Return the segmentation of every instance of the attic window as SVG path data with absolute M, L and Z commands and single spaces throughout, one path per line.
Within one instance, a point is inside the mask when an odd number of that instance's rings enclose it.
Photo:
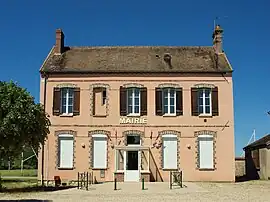
M 164 55 L 164 61 L 168 63 L 172 62 L 171 61 L 171 55 L 167 53 L 165 54 Z

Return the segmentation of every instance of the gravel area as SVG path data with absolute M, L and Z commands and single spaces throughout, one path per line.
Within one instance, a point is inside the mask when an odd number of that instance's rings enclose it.
M 171 191 L 169 188 L 168 183 L 146 183 L 145 186 L 146 190 L 141 190 L 141 183 L 119 183 L 117 192 L 113 190 L 113 183 L 109 183 L 94 185 L 91 186 L 89 191 L 83 190 L 79 190 L 75 188 L 51 192 L 27 193 L 14 194 L 0 193 L 0 201 L 25 199 L 21 201 L 30 201 L 34 202 L 45 201 L 64 201 L 62 202 L 74 201 L 80 202 L 87 201 L 126 201 L 130 202 L 134 201 L 139 202 L 148 201 L 146 202 L 155 201 L 205 201 L 209 202 L 224 201 L 257 201 L 255 202 L 264 201 L 270 201 L 270 181 L 248 181 L 250 182 L 232 183 L 196 183 L 184 182 L 185 188 L 179 188 L 175 186 Z

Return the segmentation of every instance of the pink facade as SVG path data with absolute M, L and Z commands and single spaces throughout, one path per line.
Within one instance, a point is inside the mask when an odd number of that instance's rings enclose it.
M 64 181 L 76 180 L 78 172 L 87 171 L 93 173 L 93 177 L 97 182 L 112 181 L 116 178 L 122 181 L 139 181 L 143 178 L 148 181 L 169 181 L 169 170 L 183 170 L 184 181 L 234 181 L 235 177 L 234 154 L 234 127 L 233 104 L 233 90 L 232 73 L 194 72 L 171 72 L 128 73 L 116 72 L 112 73 L 100 72 L 89 73 L 75 72 L 69 73 L 63 72 L 53 73 L 42 73 L 40 92 L 40 101 L 44 103 L 51 122 L 50 133 L 44 147 L 44 168 L 42 172 L 42 152 L 39 153 L 39 179 L 43 175 L 44 180 L 53 180 L 55 176 L 59 176 Z M 54 47 L 52 52 L 58 50 Z

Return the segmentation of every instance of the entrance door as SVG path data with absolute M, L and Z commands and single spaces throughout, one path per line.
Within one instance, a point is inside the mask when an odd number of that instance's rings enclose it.
M 140 153 L 139 151 L 126 151 L 125 154 L 125 168 L 124 181 L 129 181 L 138 182 L 140 177 L 140 173 L 139 169 L 140 163 L 139 159 Z

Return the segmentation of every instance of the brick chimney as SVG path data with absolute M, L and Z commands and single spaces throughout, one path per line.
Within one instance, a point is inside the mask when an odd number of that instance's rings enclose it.
M 219 26 L 221 25 L 216 25 L 215 29 L 213 33 L 213 46 L 214 48 L 216 53 L 218 54 L 223 52 L 222 44 L 222 40 L 223 36 L 222 38 L 223 29 Z
M 55 54 L 60 55 L 63 53 L 64 49 L 64 34 L 61 29 L 57 29 L 56 32 L 56 37 L 55 50 Z

